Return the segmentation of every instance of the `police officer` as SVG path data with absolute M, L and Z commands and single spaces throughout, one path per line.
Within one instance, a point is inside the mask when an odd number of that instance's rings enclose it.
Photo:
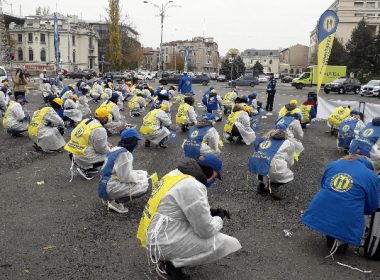
M 266 89 L 267 94 L 267 98 L 266 111 L 273 111 L 273 106 L 276 90 L 276 81 L 274 78 L 273 72 L 272 74 L 271 72 L 267 86 L 267 91 Z
M 197 123 L 196 119 L 197 115 L 193 106 L 195 101 L 193 97 L 189 96 L 188 96 L 184 98 L 184 103 L 180 104 L 176 116 L 176 124 L 181 126 L 182 133 L 183 132 L 189 131 L 189 127 Z
M 338 129 L 338 134 L 337 145 L 338 149 L 341 149 L 347 152 L 348 152 L 352 140 L 356 138 L 359 134 L 359 132 L 366 126 L 360 118 L 360 113 L 356 110 L 352 110 L 349 117 L 342 121 Z

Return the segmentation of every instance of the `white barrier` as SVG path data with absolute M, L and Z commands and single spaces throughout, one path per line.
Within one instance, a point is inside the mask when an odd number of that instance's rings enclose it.
M 318 109 L 317 118 L 326 120 L 330 115 L 335 108 L 341 106 L 346 106 L 344 107 L 350 106 L 354 109 L 358 109 L 359 107 L 360 102 L 358 101 L 354 101 L 332 100 L 327 100 L 319 96 L 318 97 Z M 365 106 L 365 110 L 364 115 L 365 117 L 364 121 L 366 124 L 371 121 L 375 117 L 380 117 L 380 106 L 379 104 L 367 103 L 366 101 Z

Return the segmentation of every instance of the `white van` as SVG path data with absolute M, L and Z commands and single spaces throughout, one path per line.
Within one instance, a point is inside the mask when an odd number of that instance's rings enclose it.
M 0 84 L 1 82 L 1 81 L 7 78 L 8 78 L 7 73 L 5 69 L 5 68 L 0 66 Z

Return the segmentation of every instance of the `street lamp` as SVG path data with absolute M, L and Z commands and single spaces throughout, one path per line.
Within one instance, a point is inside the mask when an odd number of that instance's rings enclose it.
M 161 6 L 155 3 L 147 1 L 143 1 L 144 4 L 150 4 L 152 5 L 159 10 L 159 15 L 161 18 L 161 32 L 160 51 L 160 60 L 159 65 L 160 63 L 160 68 L 161 74 L 163 71 L 163 67 L 164 63 L 163 58 L 163 25 L 165 16 L 168 9 L 174 7 L 182 7 L 178 5 L 170 5 L 174 2 L 173 1 L 169 1 L 164 4 L 162 2 Z

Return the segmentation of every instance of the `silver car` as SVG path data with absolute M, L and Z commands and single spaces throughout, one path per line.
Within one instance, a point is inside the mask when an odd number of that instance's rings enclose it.
M 380 80 L 372 80 L 367 83 L 367 84 L 362 86 L 361 88 L 360 95 L 363 96 L 379 96 Z

